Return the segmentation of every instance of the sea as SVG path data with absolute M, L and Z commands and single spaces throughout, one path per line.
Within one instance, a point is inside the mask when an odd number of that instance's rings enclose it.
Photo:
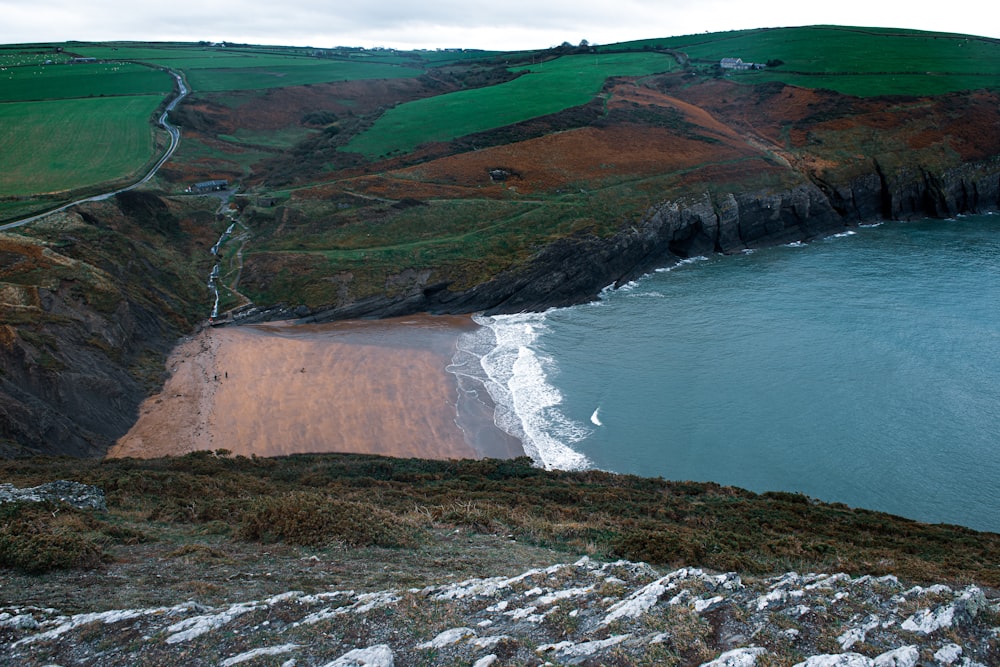
M 798 492 L 819 500 L 887 512 L 925 522 L 954 524 L 1000 533 L 1000 214 L 867 225 L 819 240 L 731 255 L 691 258 L 617 289 L 607 288 L 595 303 L 537 313 L 476 318 L 483 327 L 464 336 L 451 371 L 478 376 L 496 403 L 496 425 L 519 438 L 538 465 L 553 469 L 596 469 L 673 480 L 709 481 L 756 491 Z

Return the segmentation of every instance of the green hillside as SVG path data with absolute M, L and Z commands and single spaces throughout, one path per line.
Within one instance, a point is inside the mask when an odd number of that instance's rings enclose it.
M 87 187 L 135 174 L 149 162 L 154 153 L 154 135 L 149 119 L 163 99 L 155 95 L 130 95 L 130 96 L 0 104 L 0 196 L 22 196 Z
M 613 76 L 640 76 L 673 70 L 677 66 L 673 58 L 659 54 L 625 54 L 565 56 L 552 61 L 517 69 L 525 73 L 518 78 L 503 84 L 428 98 L 396 107 L 386 112 L 373 127 L 346 146 L 345 150 L 359 152 L 370 158 L 396 152 L 406 152 L 425 142 L 442 141 L 515 123 L 587 103 L 597 94 L 607 78 Z
M 664 48 L 683 52 L 697 65 L 711 65 L 726 57 L 738 57 L 747 62 L 783 61 L 780 66 L 763 71 L 732 73 L 743 83 L 778 81 L 809 88 L 825 88 L 852 95 L 935 95 L 954 91 L 1000 87 L 1000 39 L 909 30 L 826 26 L 797 27 L 710 33 L 653 40 L 643 40 L 599 47 L 603 50 Z

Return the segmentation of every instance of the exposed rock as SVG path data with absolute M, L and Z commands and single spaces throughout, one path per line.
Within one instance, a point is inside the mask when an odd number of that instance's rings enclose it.
M 756 663 L 756 659 L 761 655 L 767 653 L 766 649 L 759 647 L 748 647 L 731 650 L 724 653 L 714 660 L 704 664 L 702 667 L 753 667 Z
M 585 557 L 574 563 L 530 570 L 516 577 L 477 579 L 410 589 L 369 592 L 335 591 L 313 594 L 290 592 L 265 599 L 210 609 L 192 602 L 168 608 L 117 610 L 63 616 L 51 609 L 0 607 L 0 652 L 14 664 L 92 662 L 104 665 L 169 664 L 233 666 L 271 656 L 284 664 L 337 666 L 366 665 L 382 667 L 423 664 L 505 665 L 578 664 L 681 664 L 708 667 L 748 667 L 759 664 L 795 664 L 799 667 L 916 667 L 924 655 L 946 665 L 996 664 L 996 629 L 990 626 L 1000 605 L 978 588 L 904 588 L 892 577 L 788 573 L 777 577 L 745 580 L 732 573 L 717 575 L 689 567 L 662 575 L 645 565 L 627 562 L 599 563 Z M 917 632 L 903 627 L 916 605 L 928 600 L 930 595 L 963 622 Z M 847 638 L 856 639 L 840 652 L 829 651 Z
M 450 314 L 482 311 L 491 314 L 541 310 L 591 301 L 608 285 L 620 286 L 657 268 L 673 265 L 683 259 L 711 253 L 736 253 L 746 249 L 817 239 L 867 221 L 921 217 L 945 217 L 1000 208 L 1000 158 L 933 173 L 919 166 L 905 166 L 892 171 L 875 162 L 870 173 L 854 177 L 847 183 L 806 182 L 782 192 L 767 191 L 728 193 L 667 201 L 651 208 L 644 217 L 608 238 L 586 235 L 563 238 L 541 248 L 530 261 L 466 290 L 452 292 L 448 280 L 432 282 L 432 275 L 409 272 L 387 287 L 387 293 L 334 308 L 319 308 L 301 321 L 319 322 L 362 317 L 390 317 L 422 312 Z M 269 315 L 287 316 L 289 311 L 279 310 Z
M 328 663 L 325 667 L 394 667 L 394 655 L 391 649 L 385 645 L 377 645 L 362 649 L 355 649 L 350 651 L 332 662 Z
M 0 484 L 0 503 L 17 501 L 36 502 L 64 502 L 78 509 L 107 511 L 105 496 L 103 490 L 97 487 L 71 481 L 59 480 L 31 488 L 19 489 L 10 484 Z

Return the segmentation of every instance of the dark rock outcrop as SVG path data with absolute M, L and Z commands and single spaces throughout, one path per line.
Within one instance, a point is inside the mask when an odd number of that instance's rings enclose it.
M 1 238 L 7 258 L 0 272 L 0 456 L 45 455 L 103 456 L 111 444 L 128 431 L 137 417 L 139 404 L 162 382 L 164 358 L 178 338 L 194 326 L 207 298 L 201 276 L 189 268 L 192 238 L 181 226 L 189 223 L 157 195 L 130 193 L 105 202 L 87 204 Z
M 306 317 L 285 308 L 249 317 L 248 322 L 290 316 L 313 322 L 362 317 L 381 318 L 423 312 L 449 314 L 480 311 L 491 314 L 539 310 L 591 301 L 608 285 L 619 286 L 659 267 L 669 266 L 684 258 L 711 253 L 735 253 L 747 249 L 815 239 L 867 221 L 924 217 L 944 217 L 995 210 L 1000 206 L 1000 158 L 986 162 L 964 165 L 936 174 L 917 166 L 908 166 L 889 172 L 873 161 L 873 171 L 835 185 L 817 178 L 786 191 L 712 195 L 666 202 L 650 209 L 644 219 L 608 238 L 586 235 L 564 238 L 540 249 L 530 261 L 468 290 L 451 291 L 448 281 L 414 283 L 408 293 L 362 299 L 345 306 L 317 309 Z
M 149 390 L 128 369 L 149 354 L 165 355 L 178 332 L 143 307 L 122 298 L 113 312 L 103 313 L 77 301 L 64 288 L 52 291 L 40 290 L 43 311 L 48 317 L 31 337 L 23 331 L 19 336 L 8 336 L 8 344 L 0 350 L 0 442 L 7 440 L 19 445 L 11 454 L 39 453 L 81 456 L 102 456 L 109 444 L 126 432 L 134 420 L 139 405 Z
M 405 270 L 387 285 L 383 294 L 328 308 L 275 305 L 261 309 L 249 307 L 233 314 L 232 322 L 245 323 L 284 319 L 313 323 L 351 318 L 380 318 L 426 312 L 441 314 L 480 312 L 491 314 L 541 310 L 592 301 L 607 285 L 619 286 L 657 268 L 668 266 L 688 257 L 712 253 L 736 253 L 746 249 L 819 238 L 869 220 L 944 217 L 996 209 L 1000 203 L 1000 157 L 938 173 L 914 164 L 892 169 L 873 160 L 872 171 L 835 183 L 815 175 L 789 190 L 712 194 L 666 202 L 650 208 L 644 217 L 607 238 L 585 233 L 564 238 L 539 248 L 533 258 L 469 289 L 453 291 L 450 279 L 427 271 Z M 189 323 L 199 281 L 155 270 L 159 243 L 185 245 L 176 223 L 158 199 L 140 196 L 120 202 L 121 213 L 163 218 L 155 227 L 157 244 L 123 242 L 109 258 L 106 250 L 90 251 L 102 260 L 100 290 L 106 303 L 88 303 L 94 299 L 73 280 L 65 279 L 32 288 L 18 288 L 18 309 L 43 316 L 31 335 L 8 325 L 0 326 L 0 457 L 36 453 L 99 456 L 132 425 L 139 404 L 159 378 L 161 360 Z M 93 243 L 106 243 L 107 232 Z

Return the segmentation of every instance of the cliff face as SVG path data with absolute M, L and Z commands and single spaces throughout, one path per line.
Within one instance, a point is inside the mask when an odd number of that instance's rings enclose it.
M 135 423 L 140 402 L 163 382 L 163 360 L 180 335 L 190 330 L 207 307 L 208 296 L 201 273 L 192 270 L 191 256 L 209 257 L 205 251 L 193 255 L 192 249 L 207 218 L 175 209 L 153 195 L 133 193 L 102 204 L 90 204 L 73 213 L 56 214 L 28 229 L 0 235 L 0 456 L 47 455 L 103 456 L 109 446 Z
M 109 444 L 130 428 L 140 404 L 149 388 L 128 371 L 146 355 L 158 359 L 168 351 L 179 331 L 164 327 L 158 315 L 124 299 L 109 314 L 97 311 L 75 301 L 64 288 L 53 291 L 39 290 L 39 308 L 46 314 L 58 314 L 28 331 L 5 325 L 0 328 L 5 343 L 0 350 L 0 442 L 8 441 L 1 452 L 8 455 L 31 453 L 102 456 Z
M 163 359 L 172 344 L 204 313 L 207 298 L 190 257 L 204 250 L 192 248 L 196 224 L 154 197 L 143 210 L 133 211 L 123 203 L 56 222 L 42 232 L 40 244 L 26 239 L 4 241 L 5 272 L 0 278 L 0 302 L 7 320 L 0 328 L 0 456 L 34 453 L 99 456 L 132 426 L 140 401 L 159 384 Z M 540 248 L 532 259 L 467 290 L 451 291 L 449 281 L 426 271 L 407 276 L 408 291 L 364 299 L 332 309 L 284 308 L 246 309 L 235 318 L 238 323 L 280 319 L 320 321 L 360 317 L 385 317 L 417 313 L 508 313 L 571 305 L 594 299 L 609 284 L 619 285 L 683 258 L 814 239 L 869 220 L 941 217 L 992 210 L 1000 206 L 1000 158 L 935 173 L 916 165 L 890 169 L 874 161 L 870 172 L 834 184 L 816 176 L 786 191 L 726 193 L 665 202 L 648 210 L 642 219 L 607 238 L 585 233 L 566 237 Z M 151 236 L 135 223 L 161 222 Z M 199 223 L 211 239 L 210 225 Z
M 914 165 L 888 171 L 875 160 L 870 172 L 839 183 L 830 183 L 817 176 L 785 192 L 752 192 L 703 196 L 696 199 L 665 202 L 649 210 L 644 219 L 606 239 L 586 234 L 565 238 L 544 247 L 526 265 L 504 272 L 487 282 L 463 291 L 450 292 L 448 282 L 417 282 L 409 293 L 396 298 L 376 297 L 306 315 L 304 309 L 248 313 L 247 320 L 305 316 L 307 321 L 325 321 L 355 317 L 385 317 L 419 312 L 454 313 L 481 311 L 491 314 L 508 313 L 571 305 L 592 300 L 608 285 L 621 285 L 652 270 L 688 257 L 713 253 L 734 253 L 747 249 L 815 239 L 867 221 L 951 216 L 995 210 L 1000 204 L 1000 158 L 988 161 L 966 164 L 938 174 Z

